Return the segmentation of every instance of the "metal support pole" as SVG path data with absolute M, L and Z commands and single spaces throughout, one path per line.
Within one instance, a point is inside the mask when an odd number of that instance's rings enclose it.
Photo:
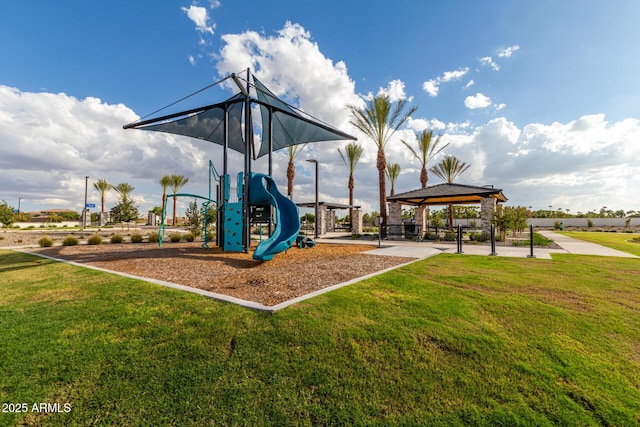
M 457 254 L 463 254 L 462 247 L 462 226 L 459 224 L 457 227 Z
M 530 254 L 526 257 L 529 258 L 535 258 L 534 251 L 534 239 L 533 226 L 534 225 L 530 224 Z
M 84 200 L 83 215 L 82 219 L 83 229 L 86 228 L 87 224 L 87 204 L 88 186 L 88 182 L 89 176 L 85 176 L 85 195 Z
M 497 255 L 496 250 L 495 228 L 495 227 L 492 223 L 490 228 L 491 246 L 491 251 L 490 256 L 495 256 Z

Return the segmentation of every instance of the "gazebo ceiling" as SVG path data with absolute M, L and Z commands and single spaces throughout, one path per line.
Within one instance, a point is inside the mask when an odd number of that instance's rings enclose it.
M 479 204 L 483 198 L 494 198 L 499 202 L 506 202 L 507 199 L 502 192 L 502 190 L 491 187 L 444 183 L 422 189 L 419 189 L 387 197 L 387 201 L 396 201 L 404 204 L 420 206 L 431 205 L 458 204 Z

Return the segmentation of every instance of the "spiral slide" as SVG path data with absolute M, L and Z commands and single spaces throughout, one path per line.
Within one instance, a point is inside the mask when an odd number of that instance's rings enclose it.
M 259 244 L 253 254 L 253 259 L 263 261 L 271 260 L 275 255 L 289 249 L 295 242 L 300 230 L 300 223 L 298 209 L 295 203 L 278 191 L 276 184 L 271 176 L 258 173 L 252 173 L 250 180 L 249 196 L 251 205 L 260 205 L 269 204 L 275 207 L 275 229 L 270 237 Z

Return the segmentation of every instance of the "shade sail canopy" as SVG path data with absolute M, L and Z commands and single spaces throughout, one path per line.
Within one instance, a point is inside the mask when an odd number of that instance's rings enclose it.
M 227 140 L 228 148 L 247 155 L 247 144 L 243 136 L 244 130 L 243 118 L 245 108 L 249 108 L 251 104 L 259 104 L 262 118 L 262 143 L 257 158 L 272 152 L 293 145 L 311 142 L 339 140 L 355 140 L 356 138 L 330 126 L 294 108 L 274 95 L 271 91 L 252 75 L 256 96 L 248 96 L 247 92 L 237 94 L 223 102 L 148 120 L 139 121 L 125 125 L 125 129 L 131 128 L 184 135 L 208 141 L 220 145 L 225 146 L 225 115 L 227 119 Z M 253 129 L 252 122 L 249 128 Z M 271 143 L 268 139 L 271 134 Z
M 268 137 L 270 127 L 272 134 L 272 142 L 271 149 L 275 151 L 289 146 L 311 142 L 338 140 L 356 140 L 353 136 L 349 135 L 297 110 L 278 98 L 271 92 L 254 76 L 253 78 L 261 111 L 263 132 L 262 144 L 258 154 L 258 158 L 269 153 L 269 144 Z
M 328 210 L 351 209 L 360 209 L 361 206 L 357 205 L 340 204 L 336 203 L 324 202 L 319 202 L 317 205 L 326 207 Z M 299 207 L 310 208 L 315 208 L 315 202 L 303 202 L 295 204 Z
M 125 129 L 133 128 L 137 129 L 164 132 L 193 137 L 224 146 L 225 142 L 224 123 L 226 110 L 228 114 L 228 145 L 230 149 L 244 154 L 246 150 L 242 135 L 243 96 L 238 94 L 223 102 L 195 109 L 125 125 Z
M 460 204 L 479 204 L 483 198 L 495 198 L 499 202 L 506 202 L 507 199 L 502 192 L 502 190 L 490 187 L 443 183 L 422 189 L 415 190 L 387 197 L 387 201 L 396 201 L 404 204 L 420 206 L 429 205 Z

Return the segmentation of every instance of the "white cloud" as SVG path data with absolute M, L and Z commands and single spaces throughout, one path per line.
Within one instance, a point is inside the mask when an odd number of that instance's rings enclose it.
M 189 61 L 191 65 L 195 65 L 196 63 L 196 61 L 193 55 L 189 55 L 188 58 Z
M 464 87 L 465 89 L 468 88 L 469 88 L 475 84 L 475 81 L 474 80 L 470 80 Z
M 432 79 L 432 80 L 425 81 L 423 84 L 423 88 L 429 95 L 434 97 L 438 95 L 439 89 L 439 84 L 436 80 Z
M 519 45 L 514 45 L 509 47 L 497 50 L 496 54 L 500 57 L 504 57 L 508 58 L 509 57 L 516 51 L 520 49 Z
M 181 7 L 181 10 L 185 12 L 190 20 L 194 22 L 196 26 L 196 30 L 202 33 L 214 34 L 215 24 L 210 24 L 209 21 L 210 19 L 206 8 L 194 5 L 192 5 L 187 8 L 185 7 Z
M 470 109 L 474 109 L 485 108 L 491 105 L 491 99 L 481 93 L 477 93 L 476 95 L 466 97 L 464 101 L 465 106 Z
M 505 108 L 506 106 L 506 104 L 504 103 L 500 103 L 502 104 L 498 104 L 495 106 L 495 110 L 498 111 L 499 111 Z
M 363 105 L 363 101 L 355 94 L 355 84 L 348 74 L 346 64 L 341 61 L 335 63 L 321 53 L 317 44 L 311 38 L 311 34 L 300 25 L 286 22 L 284 27 L 273 36 L 267 36 L 250 30 L 240 34 L 229 34 L 222 36 L 224 44 L 219 53 L 219 60 L 216 66 L 221 76 L 249 67 L 255 75 L 277 95 L 294 104 L 306 112 L 323 120 L 334 126 L 345 129 L 348 127 L 348 117 L 345 106 L 350 104 Z M 395 97 L 404 93 L 404 83 L 397 80 L 390 83 L 389 88 Z
M 480 58 L 479 62 L 483 65 L 491 67 L 492 69 L 496 71 L 500 70 L 500 66 L 493 60 L 491 56 L 488 56 Z
M 132 110 L 121 104 L 107 104 L 96 98 L 79 99 L 65 94 L 23 92 L 15 88 L 0 86 L 0 126 L 0 172 L 1 192 L 18 192 L 28 206 L 41 205 L 64 200 L 69 208 L 81 209 L 83 203 L 85 176 L 90 176 L 90 183 L 101 177 L 113 183 L 129 182 L 135 187 L 138 199 L 148 204 L 140 207 L 142 212 L 153 207 L 153 203 L 159 204 L 157 179 L 164 173 L 179 173 L 194 178 L 201 175 L 206 179 L 206 160 L 217 150 L 210 146 L 204 146 L 188 138 L 152 132 L 124 130 L 122 126 L 139 118 Z M 95 192 L 90 188 L 89 197 L 95 201 Z M 0 199 L 9 197 L 0 194 Z
M 451 71 L 447 71 L 442 74 L 434 79 L 428 80 L 423 83 L 423 89 L 431 96 L 437 96 L 439 91 L 439 87 L 441 83 L 445 83 L 459 80 L 468 73 L 469 69 L 468 67 L 462 69 Z
M 396 102 L 402 100 L 412 101 L 413 97 L 407 98 L 405 91 L 405 83 L 400 80 L 396 79 L 391 81 L 386 88 L 380 88 L 378 94 L 384 94 L 388 96 L 391 102 Z

